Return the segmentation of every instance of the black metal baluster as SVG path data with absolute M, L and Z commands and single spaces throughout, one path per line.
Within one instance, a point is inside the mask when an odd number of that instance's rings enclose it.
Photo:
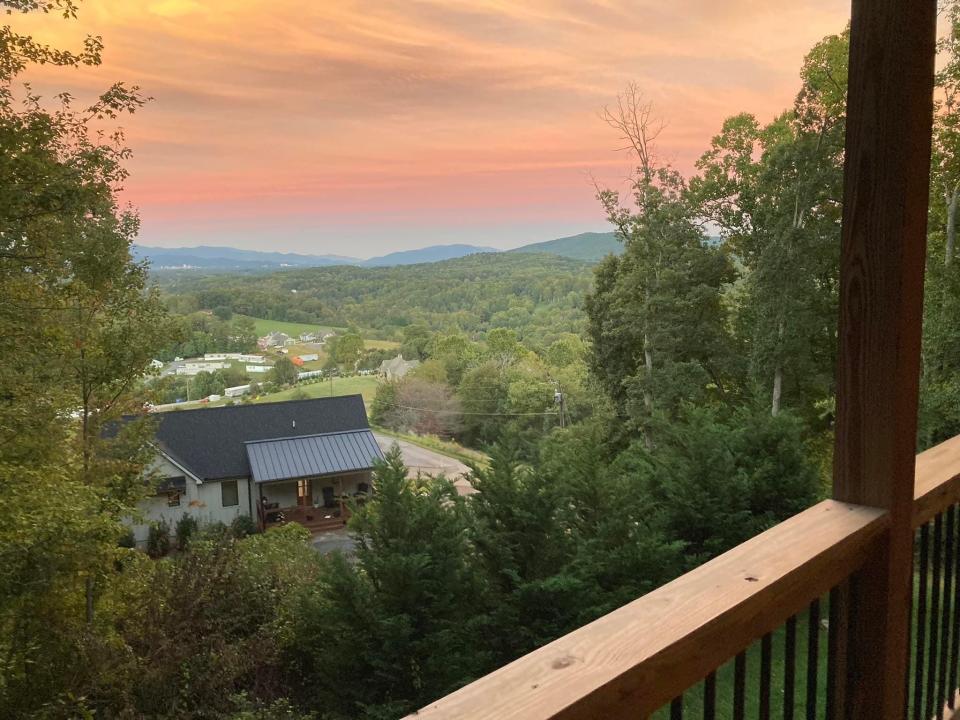
M 794 716 L 795 692 L 796 650 L 796 615 L 787 619 L 785 631 L 784 661 L 783 720 L 793 720 Z
M 759 716 L 760 720 L 769 720 L 770 716 L 771 688 L 771 666 L 772 644 L 772 635 L 768 633 L 761 640 L 760 679 L 759 712 Z
M 712 672 L 704 679 L 703 708 L 703 716 L 704 720 L 715 720 L 716 708 L 716 672 Z
M 924 683 L 927 599 L 929 540 L 929 523 L 925 523 L 920 529 L 919 587 L 918 591 L 914 675 L 913 720 L 927 720 L 923 715 L 924 703 Z
M 733 720 L 744 720 L 745 714 L 745 687 L 746 665 L 746 653 L 742 652 L 735 657 L 734 675 Z
M 950 658 L 948 697 L 948 706 L 952 709 L 956 709 L 956 695 L 958 687 L 958 656 L 960 656 L 960 532 L 955 532 L 955 537 L 949 540 L 954 546 L 954 586 L 952 616 L 952 640 Z M 955 523 L 955 531 L 959 529 Z
M 934 718 L 936 699 L 936 676 L 940 604 L 939 600 L 941 593 L 940 583 L 942 534 L 943 517 L 941 513 L 934 518 L 934 525 L 932 555 L 932 574 L 930 591 L 929 636 L 929 648 L 927 664 L 925 719 Z
M 944 573 L 942 599 L 939 664 L 938 668 L 939 686 L 936 709 L 938 720 L 942 720 L 944 707 L 947 700 L 947 669 L 951 623 L 951 604 L 954 560 L 953 555 L 953 538 L 955 531 L 955 509 L 952 505 L 946 512 L 946 536 L 944 540 Z
M 807 674 L 806 699 L 806 720 L 816 720 L 817 715 L 816 711 L 818 690 L 819 640 L 820 608 L 820 600 L 816 599 L 809 605 L 808 620 Z
M 673 699 L 670 706 L 670 716 L 671 720 L 682 720 L 683 716 L 683 693 L 681 695 Z
M 844 604 L 841 596 L 846 597 L 846 584 L 830 589 L 829 597 L 828 626 L 828 643 L 826 673 L 826 704 L 825 713 L 827 718 L 834 718 L 843 713 L 844 694 L 845 686 L 843 680 L 846 676 L 846 650 L 847 640 L 846 617 L 841 615 Z

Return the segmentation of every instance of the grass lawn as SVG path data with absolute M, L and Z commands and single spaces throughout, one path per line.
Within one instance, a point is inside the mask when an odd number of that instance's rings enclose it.
M 400 343 L 396 341 L 364 338 L 364 342 L 365 348 L 369 349 L 388 350 L 400 348 Z
M 302 391 L 310 398 L 315 398 L 358 394 L 362 395 L 365 403 L 371 403 L 376 393 L 378 379 L 374 376 L 357 376 L 340 378 L 326 379 L 318 383 L 301 382 L 294 388 L 267 395 L 263 395 L 254 400 L 255 403 L 283 401 L 294 399 L 294 395 Z
M 795 651 L 796 663 L 794 677 L 794 718 L 806 718 L 808 625 L 807 612 L 802 611 L 797 618 Z M 771 636 L 771 688 L 770 699 L 771 717 L 782 717 L 784 701 L 784 664 L 785 628 L 781 627 Z M 745 693 L 745 717 L 753 718 L 759 717 L 759 702 L 761 643 L 757 641 L 753 643 L 747 651 Z M 721 720 L 733 719 L 734 661 L 729 661 L 717 671 L 716 684 L 716 719 Z M 821 626 L 818 633 L 819 645 L 819 658 L 817 678 L 817 699 L 816 718 L 825 718 L 827 644 L 829 632 Z M 704 682 L 700 682 L 684 694 L 684 717 L 703 717 L 703 692 Z M 656 720 L 667 720 L 670 716 L 670 706 L 665 706 L 651 716 Z M 821 619 L 828 617 L 828 602 L 821 601 Z
M 314 361 L 308 361 L 298 368 L 299 371 L 313 371 L 322 370 L 327 358 L 327 354 L 323 346 L 317 347 L 311 344 L 298 344 L 287 346 L 287 357 L 291 358 L 307 354 L 315 354 L 319 355 L 318 359 Z M 271 355 L 278 358 L 282 356 L 282 353 L 276 352 L 271 352 Z
M 296 393 L 301 390 L 310 398 L 316 398 L 360 394 L 367 405 L 371 404 L 376 392 L 378 380 L 375 376 L 358 376 L 356 377 L 334 378 L 332 382 L 328 379 L 320 383 L 301 382 L 296 387 L 278 392 L 257 397 L 253 403 L 263 403 L 293 400 Z M 163 411 L 178 410 L 187 410 L 201 408 L 223 406 L 232 401 L 239 403 L 242 398 L 228 398 L 224 397 L 217 401 L 201 404 L 195 401 L 164 407 Z
M 308 332 L 339 332 L 346 329 L 316 324 L 288 322 L 284 321 L 271 320 L 240 315 L 235 315 L 235 317 L 245 317 L 253 321 L 255 329 L 258 336 L 263 336 L 272 331 L 277 331 L 285 333 L 293 337 L 298 337 L 301 333 Z

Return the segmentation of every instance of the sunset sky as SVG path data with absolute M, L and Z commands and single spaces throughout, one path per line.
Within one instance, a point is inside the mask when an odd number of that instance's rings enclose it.
M 823 35 L 841 31 L 849 16 L 849 0 L 414 0 L 313 0 L 85 0 L 76 23 L 52 17 L 11 18 L 15 27 L 61 45 L 78 48 L 86 32 L 102 35 L 106 47 L 103 67 L 34 72 L 35 87 L 45 93 L 70 89 L 83 99 L 117 79 L 140 85 L 155 101 L 124 123 L 135 154 L 124 196 L 141 209 L 143 244 L 174 247 L 202 244 L 363 257 L 432 244 L 463 242 L 504 248 L 606 227 L 590 178 L 618 186 L 629 169 L 615 137 L 596 115 L 630 81 L 637 82 L 669 125 L 660 137 L 660 155 L 688 172 L 726 115 L 749 110 L 765 120 L 793 102 L 802 55 Z

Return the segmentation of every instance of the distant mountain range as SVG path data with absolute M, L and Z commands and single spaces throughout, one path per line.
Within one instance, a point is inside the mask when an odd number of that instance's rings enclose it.
M 414 250 L 396 252 L 362 261 L 358 261 L 354 264 L 367 267 L 377 267 L 429 263 L 458 258 L 468 255 L 480 253 L 500 252 L 496 248 L 476 246 L 465 244 L 451 244 L 449 245 L 436 245 Z
M 596 262 L 609 254 L 620 254 L 624 247 L 616 238 L 613 232 L 600 233 L 592 232 L 587 232 L 576 235 L 543 242 L 534 243 L 510 250 L 507 252 L 520 253 L 545 253 L 557 255 L 573 259 Z
M 133 257 L 138 260 L 149 260 L 153 269 L 175 269 L 186 268 L 209 269 L 248 269 L 290 267 L 308 267 L 353 264 L 359 263 L 357 259 L 343 256 L 331 255 L 313 255 L 245 250 L 230 247 L 212 246 L 202 246 L 183 248 L 167 248 L 133 245 Z
M 338 265 L 354 265 L 364 267 L 376 267 L 432 263 L 479 253 L 491 253 L 502 252 L 494 248 L 464 244 L 430 246 L 415 250 L 401 251 L 365 260 L 337 255 L 313 255 L 245 250 L 228 247 L 203 246 L 184 248 L 165 248 L 135 245 L 132 252 L 137 260 L 148 260 L 153 270 L 197 269 L 222 271 L 314 267 Z M 596 262 L 608 254 L 622 252 L 622 246 L 614 237 L 614 233 L 588 233 L 527 245 L 507 251 L 511 253 L 545 253 L 585 261 Z

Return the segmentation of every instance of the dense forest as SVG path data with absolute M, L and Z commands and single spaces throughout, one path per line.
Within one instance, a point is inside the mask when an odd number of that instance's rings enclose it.
M 404 327 L 418 323 L 434 330 L 458 329 L 469 334 L 499 327 L 514 328 L 525 338 L 538 343 L 549 342 L 562 332 L 583 332 L 582 300 L 591 283 L 591 267 L 588 263 L 546 254 L 489 253 L 429 264 L 378 268 L 362 268 L 351 266 L 282 271 L 258 276 L 215 275 L 165 274 L 158 277 L 171 311 L 182 315 L 202 309 L 230 308 L 234 313 L 263 318 L 345 327 L 354 326 L 373 331 L 383 339 L 396 339 Z
M 730 116 L 705 150 L 693 178 L 655 160 L 660 121 L 638 88 L 630 86 L 604 113 L 613 146 L 627 146 L 636 169 L 631 193 L 598 192 L 624 251 L 594 267 L 549 256 L 479 255 L 439 265 L 384 269 L 332 268 L 256 276 L 176 279 L 158 291 L 129 253 L 139 219 L 116 199 L 129 153 L 121 133 L 103 134 L 102 126 L 146 102 L 138 88 L 115 84 L 90 108 L 75 107 L 67 94 L 46 102 L 21 85 L 30 64 L 97 65 L 102 47 L 93 37 L 77 52 L 47 47 L 4 26 L 0 39 L 0 326 L 0 476 L 7 508 L 0 536 L 0 716 L 20 718 L 177 718 L 386 720 L 406 713 L 675 577 L 823 497 L 830 461 L 847 35 L 828 35 L 805 56 L 795 104 L 766 123 L 746 113 Z M 124 522 L 145 492 L 152 420 L 142 411 L 149 360 L 185 341 L 183 316 L 219 309 L 190 331 L 228 339 L 229 313 L 376 329 L 402 342 L 403 353 L 422 360 L 414 374 L 381 388 L 371 410 L 376 420 L 399 428 L 456 437 L 491 454 L 472 474 L 478 494 L 464 499 L 445 478 L 409 478 L 396 451 L 375 472 L 374 496 L 349 521 L 358 546 L 354 556 L 319 555 L 296 525 L 251 535 L 249 527 L 200 526 L 153 558 L 130 548 Z M 960 49 L 955 32 L 943 41 L 934 150 L 923 355 L 921 447 L 960 432 L 960 282 L 954 256 L 960 146 Z M 13 11 L 75 11 L 67 0 L 1 0 Z M 105 426 L 130 413 L 140 418 L 106 434 Z M 960 12 L 951 4 L 947 18 L 960 29 Z M 719 241 L 706 238 L 708 224 L 720 229 Z

